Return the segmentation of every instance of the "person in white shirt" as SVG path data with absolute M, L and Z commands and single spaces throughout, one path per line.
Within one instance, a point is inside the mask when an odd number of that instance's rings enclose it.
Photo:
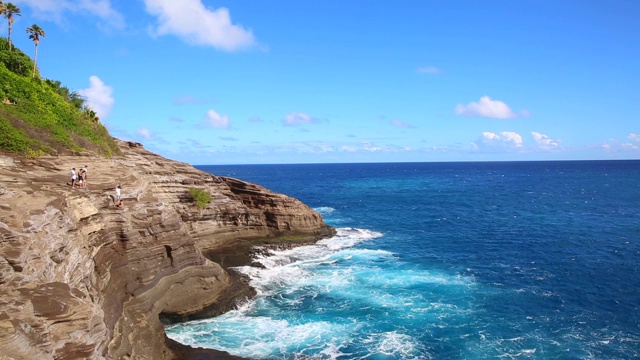
M 76 173 L 75 168 L 72 168 L 70 172 L 69 173 L 71 177 L 71 185 L 72 189 L 75 188 L 76 182 Z
M 117 185 L 116 188 L 116 199 L 115 206 L 119 207 L 122 206 L 121 189 L 120 185 Z

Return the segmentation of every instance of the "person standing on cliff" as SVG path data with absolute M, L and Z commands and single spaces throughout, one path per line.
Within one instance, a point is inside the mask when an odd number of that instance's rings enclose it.
M 88 184 L 87 183 L 87 165 L 86 165 L 82 168 L 81 168 L 80 172 L 82 176 L 83 182 L 83 188 L 86 188 Z
M 70 172 L 69 173 L 71 177 L 71 185 L 72 189 L 75 188 L 76 178 L 76 173 L 75 168 L 72 168 Z
M 120 185 L 117 185 L 115 191 L 116 189 L 116 199 L 115 206 L 118 207 L 122 206 L 121 189 Z
M 77 179 L 76 183 L 78 186 L 78 188 L 83 188 L 83 175 L 81 169 L 77 171 Z

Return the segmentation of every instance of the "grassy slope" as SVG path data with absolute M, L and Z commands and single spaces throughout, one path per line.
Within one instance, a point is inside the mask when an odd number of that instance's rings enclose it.
M 69 100 L 68 89 L 61 87 L 59 82 L 41 80 L 38 73 L 33 77 L 33 62 L 19 49 L 15 48 L 9 53 L 6 39 L 0 38 L 0 151 L 11 152 L 30 157 L 63 152 L 83 152 L 88 151 L 107 156 L 119 154 L 119 149 L 106 129 L 96 118 L 91 118 L 82 110 L 82 102 Z

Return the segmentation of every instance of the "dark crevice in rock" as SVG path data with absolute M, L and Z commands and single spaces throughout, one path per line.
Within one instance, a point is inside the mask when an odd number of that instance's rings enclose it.
M 164 245 L 167 256 L 170 260 L 171 267 L 172 265 L 173 267 L 173 261 L 172 250 L 171 246 L 167 245 Z

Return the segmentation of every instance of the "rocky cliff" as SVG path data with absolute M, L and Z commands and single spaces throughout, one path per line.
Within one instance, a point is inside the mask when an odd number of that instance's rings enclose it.
M 326 225 L 321 216 L 297 200 L 239 180 L 215 176 L 198 170 L 187 164 L 169 160 L 147 151 L 136 144 L 120 142 L 124 156 L 109 159 L 83 155 L 47 157 L 28 159 L 0 154 L 0 359 L 165 359 L 188 358 L 195 353 L 198 358 L 234 358 L 218 352 L 190 349 L 167 339 L 161 321 L 177 321 L 220 314 L 233 306 L 236 299 L 252 295 L 251 290 L 229 267 L 250 262 L 251 251 L 258 245 L 267 246 L 307 243 L 333 234 L 334 230 Z M 88 189 L 70 189 L 68 170 L 88 165 Z M 194 205 L 187 190 L 191 187 L 202 189 L 212 196 L 212 201 L 203 209 Z M 124 207 L 115 207 L 113 201 L 116 184 L 122 185 Z

